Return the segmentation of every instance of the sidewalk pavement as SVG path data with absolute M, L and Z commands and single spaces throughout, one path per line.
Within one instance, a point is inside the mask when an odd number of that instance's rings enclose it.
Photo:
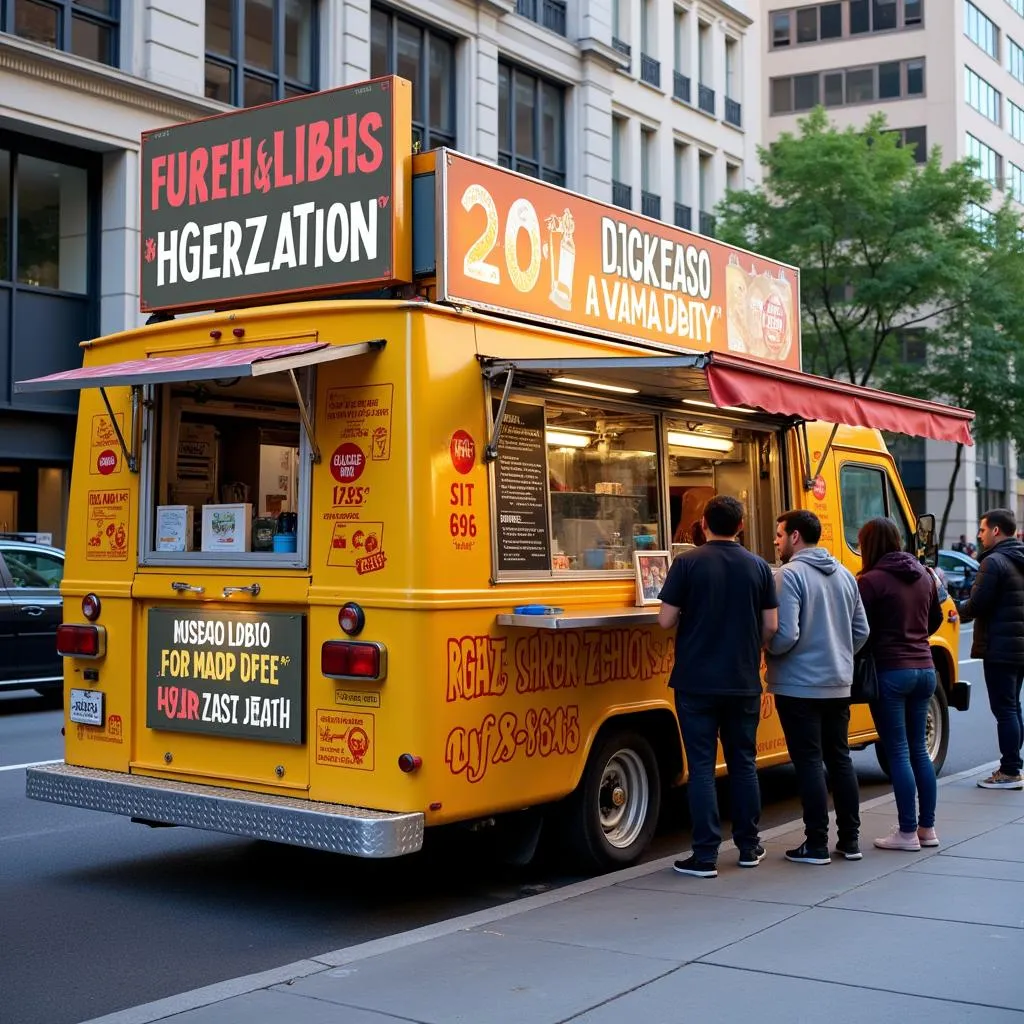
M 677 876 L 670 857 L 477 913 L 104 1016 L 88 1024 L 280 1024 L 396 1024 L 396 1020 L 430 1024 L 622 1024 L 676 1024 L 696 1020 L 752 1021 L 756 1024 L 793 1024 L 812 1015 L 830 1024 L 926 1021 L 930 1024 L 1024 1024 L 1024 791 L 995 792 L 975 787 L 986 766 L 940 781 L 937 829 L 942 846 L 914 854 L 876 850 L 871 844 L 896 822 L 894 799 L 885 796 L 862 804 L 862 861 L 810 866 L 785 862 L 782 851 L 803 841 L 801 824 L 795 821 L 764 833 L 767 858 L 755 869 L 740 869 L 731 843 L 722 847 L 717 880 Z

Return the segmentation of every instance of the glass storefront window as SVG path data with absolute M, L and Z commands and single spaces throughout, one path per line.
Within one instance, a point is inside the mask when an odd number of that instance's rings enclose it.
M 19 283 L 84 294 L 87 289 L 88 241 L 87 235 L 88 219 L 87 173 L 84 169 L 23 155 L 18 162 L 17 180 L 18 190 L 18 256 L 17 279 Z
M 553 570 L 633 570 L 633 551 L 665 548 L 660 520 L 655 416 L 641 413 L 547 403 L 545 409 L 545 440 L 548 454 Z
M 9 152 L 0 149 L 0 280 L 9 280 L 11 275 L 10 246 L 10 172 L 11 160 Z

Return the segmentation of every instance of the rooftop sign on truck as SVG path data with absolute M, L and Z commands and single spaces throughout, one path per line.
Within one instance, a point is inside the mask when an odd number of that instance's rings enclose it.
M 447 150 L 440 165 L 443 231 L 439 233 L 439 299 L 613 337 L 695 351 L 733 352 L 800 370 L 799 270 L 679 228 Z
M 192 310 L 237 305 L 246 300 L 335 294 L 353 286 L 383 286 L 411 281 L 410 207 L 411 87 L 405 80 L 391 77 L 144 133 L 142 141 L 141 300 L 142 310 Z

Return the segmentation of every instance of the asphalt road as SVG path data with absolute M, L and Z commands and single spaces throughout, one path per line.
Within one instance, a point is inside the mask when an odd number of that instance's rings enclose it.
M 111 816 L 24 799 L 25 764 L 61 758 L 61 712 L 44 709 L 37 697 L 0 693 L 0 1020 L 21 1024 L 71 1024 L 140 1003 L 505 902 L 574 880 L 557 866 L 544 860 L 526 867 L 498 865 L 480 836 L 445 834 L 419 855 L 398 861 L 369 862 L 184 829 L 149 829 Z M 951 712 L 951 737 L 945 775 L 994 759 L 995 734 L 978 663 L 961 665 L 961 677 L 975 682 L 973 708 L 966 714 Z M 763 772 L 764 826 L 768 828 L 799 816 L 792 769 L 784 767 Z M 670 804 L 649 855 L 652 859 L 688 846 L 683 797 L 678 793 Z M 864 800 L 889 790 L 871 750 L 855 754 Z

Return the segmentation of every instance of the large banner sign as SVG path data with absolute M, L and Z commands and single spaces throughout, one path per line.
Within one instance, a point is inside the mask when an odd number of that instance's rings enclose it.
M 148 613 L 147 662 L 147 728 L 299 744 L 304 743 L 304 618 L 297 614 L 250 612 L 207 612 L 195 609 L 152 609 Z
M 403 79 L 389 77 L 144 133 L 141 144 L 141 310 L 193 310 L 234 305 L 259 299 L 306 297 L 353 288 L 410 282 L 411 278 L 410 200 L 411 182 L 411 85 Z
M 684 230 L 446 150 L 440 160 L 442 208 L 438 259 L 440 300 L 621 338 L 696 351 L 730 351 L 800 370 L 799 275 L 796 269 Z

